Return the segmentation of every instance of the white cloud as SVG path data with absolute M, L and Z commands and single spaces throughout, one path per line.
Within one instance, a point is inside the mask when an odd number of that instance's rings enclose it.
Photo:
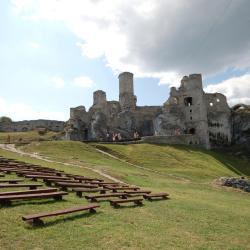
M 52 82 L 55 88 L 63 88 L 65 85 L 64 79 L 60 77 L 53 77 L 52 80 Z
M 214 74 L 219 73 L 230 67 L 243 68 L 250 66 L 250 31 L 249 27 L 250 19 L 249 11 L 250 7 L 250 0 L 233 1 L 221 0 L 215 1 L 199 0 L 180 0 L 176 1 L 168 0 L 132 0 L 128 1 L 120 0 L 113 1 L 109 0 L 87 0 L 83 1 L 79 0 L 11 0 L 17 13 L 30 20 L 39 20 L 62 21 L 78 39 L 77 45 L 81 48 L 82 54 L 90 58 L 97 58 L 104 57 L 108 65 L 116 73 L 123 71 L 131 71 L 138 77 L 154 77 L 159 78 L 161 84 L 167 84 L 171 81 L 174 85 L 181 75 L 187 75 L 193 73 Z
M 0 97 L 0 116 L 7 116 L 11 118 L 12 120 L 17 121 L 22 120 L 43 119 L 60 120 L 64 121 L 68 119 L 68 114 L 63 112 L 56 112 L 45 110 L 36 110 L 31 106 L 27 104 L 18 102 L 16 103 L 10 103 L 8 102 L 4 99 Z
M 29 46 L 34 49 L 38 49 L 42 46 L 38 43 L 36 42 L 31 42 L 30 41 Z
M 212 92 L 210 93 L 216 92 L 223 93 L 227 98 L 230 105 L 234 105 L 240 103 L 250 104 L 250 74 L 246 74 L 244 75 L 239 77 L 235 77 L 217 84 L 212 84 L 207 86 L 205 89 L 206 92 Z
M 79 87 L 86 88 L 90 88 L 94 86 L 94 84 L 93 80 L 86 76 L 80 76 L 82 77 L 78 77 L 74 78 L 73 83 L 74 86 Z

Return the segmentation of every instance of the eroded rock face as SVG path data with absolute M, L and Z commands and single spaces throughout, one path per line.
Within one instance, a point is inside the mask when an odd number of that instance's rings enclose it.
M 250 106 L 244 105 L 243 106 L 239 106 L 239 108 L 235 109 L 233 109 L 232 118 L 232 124 L 233 124 L 232 128 L 233 142 L 242 146 L 244 146 L 250 153 Z

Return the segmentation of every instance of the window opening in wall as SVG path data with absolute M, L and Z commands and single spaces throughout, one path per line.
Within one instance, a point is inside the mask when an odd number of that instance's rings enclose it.
M 191 115 L 190 120 L 192 120 L 192 116 Z
M 175 96 L 173 99 L 174 104 L 178 104 L 178 100 Z
M 190 113 L 192 113 L 192 110 L 190 110 Z
M 209 105 L 212 107 L 213 105 L 213 103 L 211 101 Z
M 191 134 L 195 134 L 195 128 L 191 128 L 190 130 L 189 128 L 189 133 Z
M 192 104 L 192 97 L 186 97 L 184 100 L 185 107 L 186 106 L 191 106 Z
M 215 100 L 218 102 L 220 102 L 220 99 L 218 98 Z

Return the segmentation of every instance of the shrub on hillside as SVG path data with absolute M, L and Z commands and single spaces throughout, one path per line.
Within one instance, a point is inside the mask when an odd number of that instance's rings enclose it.
M 5 116 L 1 116 L 3 117 L 0 117 L 0 122 L 9 123 L 10 123 L 12 122 L 11 118 Z

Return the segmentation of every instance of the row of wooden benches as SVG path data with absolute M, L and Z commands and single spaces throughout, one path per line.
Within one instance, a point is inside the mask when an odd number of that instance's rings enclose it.
M 42 185 L 40 184 L 35 184 L 19 183 L 24 180 L 18 179 L 0 181 L 0 187 L 25 187 L 29 187 L 30 190 L 13 191 L 9 192 L 0 193 L 0 202 L 4 204 L 10 204 L 11 200 L 43 198 L 52 198 L 56 200 L 62 199 L 62 196 L 69 194 L 63 191 L 58 191 L 58 187 L 67 191 L 70 187 L 80 198 L 84 192 L 100 192 L 100 195 L 83 195 L 86 199 L 92 202 L 103 200 L 108 200 L 112 206 L 117 207 L 124 203 L 133 203 L 137 205 L 142 205 L 143 199 L 163 198 L 167 198 L 168 194 L 165 193 L 153 194 L 149 191 L 141 190 L 137 187 L 111 182 L 104 182 L 104 180 L 82 176 L 66 174 L 62 171 L 60 171 L 22 162 L 11 160 L 7 162 L 0 159 L 0 171 L 3 172 L 2 176 L 6 173 L 15 173 L 19 176 L 23 176 L 35 180 L 41 179 L 48 185 L 54 185 L 57 187 L 42 189 L 36 189 Z M 48 212 L 31 215 L 23 216 L 23 220 L 27 221 L 33 224 L 43 224 L 41 218 L 46 217 L 70 213 L 79 211 L 88 210 L 91 212 L 95 212 L 95 208 L 100 206 L 97 204 L 89 204 L 89 205 Z M 144 198 L 133 198 L 138 195 Z M 118 199 L 108 199 L 106 198 L 120 198 Z M 108 191 L 113 193 L 107 193 Z

